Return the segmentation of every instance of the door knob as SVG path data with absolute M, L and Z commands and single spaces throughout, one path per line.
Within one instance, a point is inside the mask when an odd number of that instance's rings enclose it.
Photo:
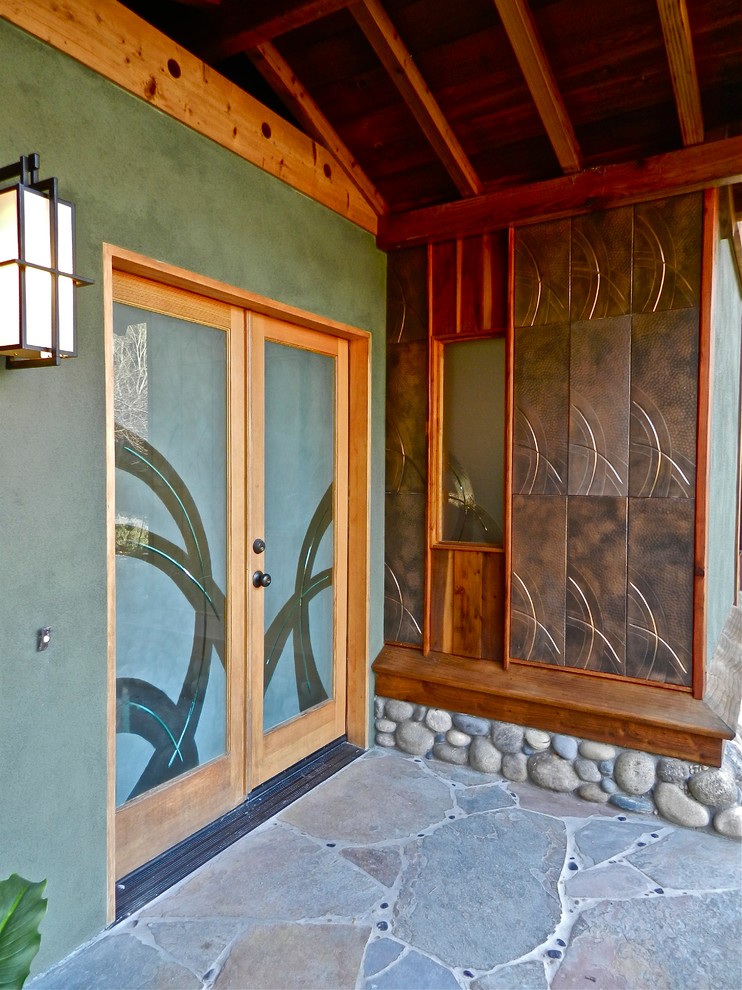
M 253 549 L 254 553 L 259 554 L 263 553 L 266 547 L 264 540 L 260 538 L 256 538 L 253 543 Z
M 253 573 L 252 581 L 255 588 L 261 587 L 266 588 L 271 584 L 271 575 L 258 570 Z

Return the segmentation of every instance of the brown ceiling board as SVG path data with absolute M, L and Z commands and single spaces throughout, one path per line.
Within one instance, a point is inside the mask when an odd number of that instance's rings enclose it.
M 710 143 L 692 146 L 635 162 L 612 165 L 521 187 L 512 187 L 471 199 L 421 209 L 402 215 L 390 215 L 380 220 L 377 240 L 381 248 L 387 250 L 455 237 L 466 236 L 506 227 L 610 208 L 618 205 L 650 200 L 665 194 L 693 191 L 742 181 L 742 135 Z
M 671 97 L 665 104 L 619 114 L 609 118 L 592 121 L 578 128 L 578 134 L 583 150 L 585 168 L 614 164 L 619 156 L 626 162 L 674 150 L 681 147 L 682 143 L 674 102 Z
M 254 63 L 274 89 L 284 100 L 307 132 L 330 152 L 377 213 L 382 214 L 388 211 L 387 203 L 362 169 L 350 151 L 272 43 L 264 43 L 250 52 Z
M 684 145 L 698 144 L 704 140 L 704 130 L 699 86 L 696 69 L 690 25 L 685 0 L 657 0 L 660 17 L 683 140 Z
M 558 159 L 564 171 L 570 174 L 579 171 L 581 164 L 580 151 L 572 124 L 538 33 L 534 19 L 525 0 L 494 0 L 521 69 Z
M 417 68 L 412 58 L 378 0 L 360 0 L 350 9 L 380 60 L 391 76 L 411 110 L 415 118 L 451 176 L 462 195 L 478 195 L 481 191 L 482 185 L 458 140 Z
M 530 183 L 558 177 L 563 174 L 548 137 L 542 132 L 527 139 L 511 143 L 503 147 L 496 153 L 484 153 L 480 156 L 473 157 L 473 161 L 486 185 L 486 192 L 493 192 L 497 188 Z
M 241 4 L 226 11 L 224 15 L 215 19 L 211 36 L 205 43 L 205 57 L 209 60 L 219 60 L 250 49 L 335 12 L 347 6 L 348 0 L 287 0 L 277 4 Z

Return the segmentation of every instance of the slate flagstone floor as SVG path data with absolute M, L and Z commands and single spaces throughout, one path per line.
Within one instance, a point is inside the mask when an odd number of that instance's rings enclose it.
M 35 990 L 300 990 L 664 990 L 740 990 L 742 986 L 742 844 L 716 835 L 672 827 L 657 819 L 628 813 L 447 765 L 374 749 L 223 852 L 162 896 L 29 985 Z

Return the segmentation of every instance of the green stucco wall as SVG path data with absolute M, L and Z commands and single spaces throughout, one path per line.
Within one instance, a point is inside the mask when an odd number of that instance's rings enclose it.
M 709 516 L 708 526 L 707 621 L 707 661 L 711 658 L 734 599 L 736 545 L 737 467 L 742 301 L 730 241 L 725 239 L 719 241 L 714 287 L 712 318 L 713 347 Z
M 49 907 L 34 972 L 42 969 L 97 932 L 105 924 L 106 804 L 106 603 L 104 421 L 104 322 L 101 245 L 105 241 L 373 332 L 373 422 L 371 538 L 371 657 L 380 649 L 382 600 L 385 260 L 371 236 L 0 19 L 0 165 L 15 160 L 23 153 L 40 152 L 42 176 L 57 175 L 61 194 L 77 204 L 78 268 L 96 284 L 79 292 L 79 357 L 58 368 L 0 374 L 0 876 L 17 871 L 33 879 L 48 878 Z M 35 653 L 36 629 L 52 625 L 54 638 L 47 654 Z

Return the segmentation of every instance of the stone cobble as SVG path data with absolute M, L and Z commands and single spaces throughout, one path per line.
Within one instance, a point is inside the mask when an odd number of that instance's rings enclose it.
M 739 739 L 729 745 L 722 768 L 709 767 L 593 741 L 529 727 L 377 697 L 375 706 L 378 745 L 388 748 L 394 745 L 409 755 L 438 759 L 451 765 L 468 766 L 482 773 L 498 773 L 514 783 L 530 782 L 550 792 L 574 793 L 588 803 L 607 804 L 631 813 L 654 814 L 674 824 L 697 829 L 711 829 L 727 837 L 742 841 L 742 751 Z

